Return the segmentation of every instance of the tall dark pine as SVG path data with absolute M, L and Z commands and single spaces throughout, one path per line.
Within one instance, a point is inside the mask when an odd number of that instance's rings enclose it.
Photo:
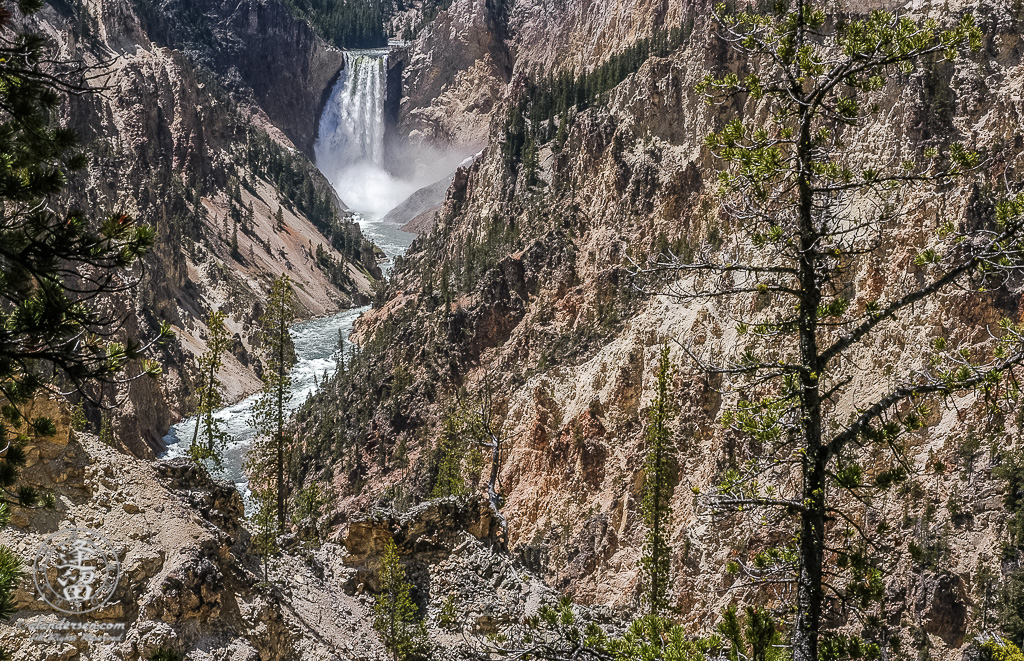
M 52 120 L 57 108 L 65 94 L 82 92 L 73 81 L 82 74 L 73 64 L 55 65 L 49 61 L 45 42 L 37 34 L 15 33 L 0 37 L 0 73 L 5 81 L 0 93 L 0 255 L 0 392 L 12 405 L 24 402 L 57 371 L 78 387 L 92 379 L 109 377 L 121 371 L 132 359 L 140 358 L 144 348 L 131 341 L 115 341 L 123 320 L 118 311 L 108 312 L 99 303 L 107 297 L 129 291 L 135 284 L 125 270 L 153 244 L 153 230 L 122 214 L 96 221 L 80 209 L 62 210 L 57 198 L 71 173 L 86 166 L 87 158 L 78 147 L 74 134 Z M 9 21 L 14 4 L 4 3 L 0 21 Z M 17 5 L 24 12 L 34 11 L 40 3 L 36 0 Z
M 922 349 L 920 364 L 903 375 L 873 379 L 891 384 L 883 394 L 868 398 L 853 385 L 864 367 L 853 355 L 878 334 L 907 324 L 914 304 L 959 294 L 964 289 L 991 291 L 1022 263 L 1024 197 L 998 203 L 995 215 L 980 227 L 932 210 L 903 278 L 891 274 L 879 295 L 858 288 L 855 267 L 870 258 L 893 264 L 878 253 L 887 236 L 911 230 L 900 210 L 906 194 L 976 172 L 979 156 L 956 143 L 945 150 L 912 150 L 893 168 L 893 155 L 854 152 L 847 143 L 877 119 L 874 104 L 891 81 L 903 80 L 926 58 L 956 58 L 962 50 L 980 48 L 981 36 L 970 15 L 948 28 L 879 11 L 864 19 L 840 21 L 806 0 L 776 2 L 770 12 L 716 10 L 721 39 L 738 52 L 742 71 L 722 77 L 709 76 L 699 88 L 711 102 L 726 101 L 743 113 L 707 138 L 707 146 L 719 159 L 723 210 L 733 231 L 725 245 L 708 243 L 689 263 L 669 258 L 660 266 L 680 276 L 672 293 L 684 301 L 716 300 L 743 318 L 737 327 L 741 344 L 733 354 L 706 355 L 689 348 L 692 359 L 734 385 L 725 424 L 753 441 L 748 461 L 726 472 L 711 503 L 720 510 L 757 512 L 779 530 L 793 530 L 782 544 L 731 566 L 754 585 L 793 584 L 795 599 L 791 636 L 793 661 L 819 661 L 819 653 L 844 655 L 851 641 L 829 632 L 823 613 L 825 590 L 833 590 L 839 619 L 862 621 L 865 650 L 879 654 L 888 642 L 880 601 L 885 597 L 884 575 L 873 553 L 872 497 L 906 478 L 902 434 L 923 425 L 922 398 L 977 392 L 993 403 L 1012 391 L 1002 387 L 1004 377 L 1024 361 L 1022 327 L 1008 321 L 993 329 L 990 341 L 969 348 L 944 340 Z M 859 462 L 871 451 L 884 458 L 889 469 L 871 477 Z M 826 555 L 826 527 L 832 525 L 839 538 Z M 855 402 L 854 412 L 840 406 L 843 399 Z
M 264 313 L 260 321 L 260 338 L 263 348 L 263 389 L 254 407 L 253 421 L 260 434 L 247 456 L 247 471 L 259 488 L 271 491 L 276 498 L 278 531 L 285 531 L 287 492 L 286 474 L 290 455 L 290 444 L 286 429 L 292 381 L 289 373 L 293 357 L 293 348 L 288 329 L 293 318 L 294 295 L 288 275 L 283 275 L 273 281 Z
M 648 425 L 645 436 L 646 456 L 641 511 L 646 529 L 644 550 L 641 560 L 644 596 L 650 615 L 659 615 L 668 610 L 670 604 L 671 568 L 670 526 L 671 522 L 671 500 L 673 492 L 672 469 L 674 451 L 669 424 L 673 414 L 670 390 L 672 371 L 668 345 L 661 350 L 657 378 L 657 390 L 649 415 Z

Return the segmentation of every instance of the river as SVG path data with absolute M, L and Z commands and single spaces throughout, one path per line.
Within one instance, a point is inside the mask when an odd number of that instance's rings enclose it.
M 349 345 L 348 338 L 355 322 L 367 308 L 362 307 L 343 311 L 330 316 L 294 324 L 290 329 L 298 360 L 291 370 L 292 386 L 287 407 L 289 414 L 297 409 L 316 391 L 320 380 L 335 371 L 339 354 L 339 336 L 346 350 Z M 216 412 L 215 417 L 224 423 L 229 440 L 223 452 L 222 467 L 211 472 L 216 478 L 233 482 L 243 495 L 248 495 L 247 480 L 243 470 L 245 457 L 256 433 L 252 425 L 252 410 L 258 395 L 253 395 Z M 387 273 L 395 256 L 403 254 L 414 236 L 372 218 L 358 217 L 365 236 L 379 245 L 388 257 L 382 268 Z M 172 427 L 164 439 L 168 449 L 162 458 L 172 458 L 187 455 L 194 430 L 195 418 L 189 418 Z
M 415 236 L 379 220 L 417 188 L 418 184 L 393 178 L 385 172 L 382 163 L 384 83 L 380 78 L 386 74 L 386 51 L 365 51 L 346 54 L 346 71 L 333 91 L 322 114 L 320 129 L 321 138 L 315 147 L 317 164 L 334 186 L 342 200 L 353 210 L 365 236 L 381 248 L 387 257 L 381 268 L 387 276 L 395 257 L 403 254 Z M 348 338 L 355 322 L 367 307 L 342 311 L 328 317 L 297 323 L 290 330 L 298 360 L 291 370 L 292 387 L 287 407 L 290 414 L 304 403 L 316 390 L 321 379 L 335 371 L 340 350 L 348 348 Z M 253 395 L 217 412 L 214 417 L 223 422 L 230 439 L 223 453 L 221 468 L 212 471 L 215 478 L 232 481 L 248 501 L 248 483 L 243 469 L 246 455 L 256 434 L 252 424 L 252 410 L 258 395 Z M 172 427 L 164 439 L 167 446 L 164 458 L 187 456 L 195 426 L 195 418 L 190 418 Z

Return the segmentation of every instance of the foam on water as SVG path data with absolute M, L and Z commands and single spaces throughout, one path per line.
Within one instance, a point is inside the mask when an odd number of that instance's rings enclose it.
M 384 167 L 385 113 L 388 53 L 384 50 L 346 51 L 344 69 L 321 114 L 318 139 L 314 147 L 317 165 L 332 183 L 346 205 L 355 212 L 374 217 L 382 216 L 399 204 L 419 187 L 416 183 L 399 179 L 388 173 Z
M 334 374 L 339 355 L 339 337 L 345 349 L 349 346 L 348 338 L 355 320 L 367 309 L 363 307 L 344 311 L 328 317 L 296 324 L 290 330 L 298 359 L 291 372 L 292 387 L 286 407 L 289 413 L 293 412 L 315 392 L 323 376 Z M 232 481 L 245 496 L 248 492 L 244 466 L 245 455 L 256 435 L 252 422 L 252 411 L 258 396 L 254 395 L 216 412 L 215 417 L 224 422 L 224 430 L 228 433 L 229 441 L 223 453 L 223 466 L 213 472 L 215 478 Z M 172 427 L 164 439 L 168 446 L 164 458 L 187 456 L 195 426 L 196 418 L 190 418 Z
M 383 250 L 388 259 L 381 267 L 387 274 L 394 258 L 406 251 L 415 236 L 380 222 L 382 217 L 421 187 L 438 179 L 438 170 L 449 171 L 455 166 L 439 160 L 419 178 L 404 180 L 393 176 L 384 169 L 384 151 L 387 51 L 350 51 L 345 53 L 345 68 L 322 113 L 319 137 L 315 146 L 317 166 L 327 176 L 346 205 L 353 210 L 364 234 Z M 290 414 L 315 393 L 323 376 L 334 374 L 341 349 L 349 346 L 348 338 L 355 322 L 367 308 L 357 308 L 323 318 L 296 324 L 290 330 L 298 360 L 291 370 L 292 386 L 287 408 Z M 258 395 L 253 395 L 216 413 L 230 439 L 223 454 L 223 466 L 213 476 L 234 482 L 248 503 L 248 486 L 244 470 L 245 456 L 256 435 L 251 416 Z M 168 445 L 164 458 L 187 456 L 196 421 L 190 418 L 172 427 L 164 440 Z

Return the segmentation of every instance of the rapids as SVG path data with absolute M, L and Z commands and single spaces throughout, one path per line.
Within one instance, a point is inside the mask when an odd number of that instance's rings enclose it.
M 315 145 L 316 165 L 330 181 L 346 206 L 354 212 L 364 234 L 381 248 L 388 259 L 381 267 L 387 274 L 394 258 L 404 253 L 415 236 L 380 221 L 381 217 L 418 189 L 421 184 L 392 176 L 384 168 L 384 151 L 387 51 L 351 51 L 345 53 L 345 68 L 322 112 L 320 123 L 320 137 Z M 341 351 L 349 346 L 348 338 L 355 323 L 366 307 L 342 311 L 331 316 L 295 324 L 290 330 L 298 359 L 292 370 L 292 391 L 286 407 L 292 413 L 315 392 L 321 379 L 334 372 Z M 232 481 L 248 501 L 248 487 L 244 469 L 245 456 L 256 434 L 251 422 L 253 408 L 258 395 L 252 395 L 215 413 L 231 437 L 223 454 L 223 465 L 212 473 L 216 478 Z M 187 456 L 195 424 L 194 416 L 173 426 L 164 439 L 168 447 L 162 458 Z

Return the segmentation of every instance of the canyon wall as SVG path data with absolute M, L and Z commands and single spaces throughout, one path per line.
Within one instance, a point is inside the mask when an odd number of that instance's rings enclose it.
M 499 480 L 512 552 L 555 587 L 586 603 L 635 608 L 644 529 L 640 517 L 644 432 L 659 350 L 668 344 L 676 371 L 672 386 L 678 482 L 673 495 L 673 605 L 694 631 L 707 630 L 737 594 L 726 563 L 775 543 L 772 529 L 740 517 L 713 518 L 706 499 L 728 467 L 759 452 L 719 422 L 734 400 L 722 398 L 722 383 L 698 370 L 686 351 L 709 356 L 737 346 L 736 315 L 758 304 L 741 296 L 726 302 L 686 303 L 657 293 L 680 283 L 637 281 L 635 269 L 669 248 L 679 252 L 715 245 L 751 252 L 715 197 L 715 165 L 703 142 L 732 112 L 707 105 L 693 90 L 707 72 L 736 70 L 738 63 L 711 34 L 707 4 L 685 2 L 473 2 L 457 0 L 415 41 L 402 120 L 408 132 L 431 139 L 476 142 L 487 123 L 487 148 L 473 164 L 458 171 L 433 228 L 423 233 L 398 266 L 384 298 L 359 326 L 363 353 L 298 414 L 304 454 L 297 478 L 332 480 L 339 495 L 335 522 L 343 530 L 353 513 L 375 502 L 430 494 L 445 433 L 441 421 L 459 396 L 487 391 L 507 442 Z M 924 633 L 904 649 L 926 648 L 943 658 L 957 658 L 980 624 L 969 612 L 980 597 L 973 573 L 981 563 L 998 568 L 1006 521 L 1001 482 L 992 474 L 1019 431 L 1014 421 L 980 448 L 974 445 L 986 419 L 983 404 L 972 395 L 929 403 L 930 418 L 910 439 L 916 497 L 906 506 L 897 499 L 876 506 L 898 541 L 885 600 L 893 622 Z M 986 36 L 982 51 L 953 65 L 932 63 L 886 89 L 877 123 L 846 136 L 853 149 L 906 157 L 925 144 L 965 143 L 995 150 L 984 174 L 999 178 L 1021 154 L 1019 123 L 1023 113 L 1020 12 L 996 3 L 962 3 L 976 13 Z M 852 360 L 862 369 L 842 397 L 841 409 L 849 412 L 919 365 L 939 334 L 983 343 L 985 327 L 1004 317 L 1019 321 L 1024 307 L 1021 282 L 1014 280 L 997 293 L 947 292 L 871 335 Z M 687 27 L 685 43 L 664 57 L 650 57 L 590 107 L 575 111 L 563 143 L 539 146 L 535 183 L 503 154 L 512 107 L 531 93 L 524 76 L 590 68 L 658 28 Z M 969 224 L 979 211 L 978 189 L 968 184 L 946 190 L 939 198 L 911 196 L 903 202 L 903 220 L 854 271 L 855 302 L 867 301 L 895 283 L 920 277 L 912 261 L 946 217 Z M 942 567 L 909 558 L 905 542 L 940 539 L 949 549 Z M 948 18 L 945 3 L 916 3 L 914 15 Z M 868 7 L 859 3 L 843 6 L 854 14 Z
M 162 434 L 191 407 L 193 357 L 205 349 L 205 317 L 216 308 L 226 312 L 233 342 L 225 373 L 226 396 L 233 400 L 258 388 L 258 347 L 251 338 L 270 279 L 286 272 L 294 281 L 300 317 L 317 316 L 365 302 L 372 281 L 380 276 L 374 251 L 342 208 L 330 186 L 310 162 L 321 101 L 341 67 L 341 55 L 324 44 L 309 27 L 276 2 L 198 3 L 97 0 L 74 4 L 55 3 L 29 19 L 31 25 L 48 36 L 65 57 L 82 57 L 96 70 L 87 83 L 93 91 L 71 98 L 64 120 L 78 132 L 92 159 L 86 175 L 70 182 L 73 199 L 98 214 L 126 211 L 157 229 L 156 245 L 133 275 L 141 280 L 134 300 L 121 302 L 131 309 L 125 331 L 143 339 L 152 335 L 160 322 L 170 323 L 178 338 L 160 350 L 164 376 L 159 382 L 144 380 L 105 388 L 108 403 L 117 402 L 112 415 L 116 435 L 132 453 L 147 457 L 162 450 Z M 94 428 L 100 426 L 100 410 L 87 410 Z

